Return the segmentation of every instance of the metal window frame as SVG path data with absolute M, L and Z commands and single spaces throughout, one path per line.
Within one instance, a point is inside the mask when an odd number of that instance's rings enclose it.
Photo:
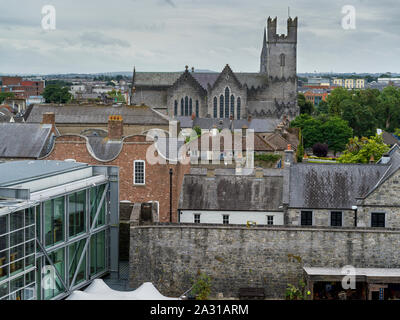
M 138 185 L 141 186 L 146 185 L 146 162 L 143 160 L 134 160 L 133 167 L 133 171 L 134 185 Z M 137 182 L 136 179 L 136 164 L 138 163 L 142 163 L 143 165 L 143 183 Z

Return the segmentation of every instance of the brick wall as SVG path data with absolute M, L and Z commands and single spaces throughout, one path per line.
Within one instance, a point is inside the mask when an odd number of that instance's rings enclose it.
M 101 162 L 97 160 L 88 152 L 86 144 L 86 139 L 78 136 L 61 136 L 56 139 L 55 145 L 53 151 L 44 159 L 53 160 L 57 160 L 74 159 L 79 162 L 88 163 L 94 165 L 103 165 L 118 166 L 120 169 L 120 201 L 128 200 L 134 203 L 141 202 L 158 201 L 160 205 L 160 222 L 169 222 L 170 193 L 170 185 L 169 170 L 171 167 L 174 171 L 173 180 L 173 221 L 177 220 L 177 210 L 179 197 L 184 173 L 189 171 L 189 167 L 179 164 L 175 165 L 163 164 L 152 165 L 146 163 L 146 186 L 137 186 L 133 185 L 133 164 L 135 160 L 146 160 L 147 149 L 153 143 L 145 141 L 145 136 L 135 136 L 124 140 L 123 147 L 119 155 L 115 160 L 108 162 Z

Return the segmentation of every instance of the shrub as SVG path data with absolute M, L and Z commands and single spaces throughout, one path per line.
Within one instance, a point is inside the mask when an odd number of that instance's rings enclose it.
M 199 277 L 195 283 L 194 283 L 192 291 L 193 294 L 196 295 L 196 300 L 208 300 L 209 296 L 211 292 L 211 278 L 202 272 L 199 276 Z
M 319 143 L 315 143 L 313 147 L 313 151 L 314 155 L 318 156 L 319 157 L 326 157 L 328 153 L 328 145 Z

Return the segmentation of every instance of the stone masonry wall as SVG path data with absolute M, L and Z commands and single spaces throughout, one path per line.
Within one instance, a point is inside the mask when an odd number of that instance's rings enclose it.
M 143 227 L 131 227 L 130 262 L 130 285 L 134 288 L 150 280 L 164 295 L 179 296 L 191 287 L 192 281 L 200 271 L 212 277 L 212 296 L 222 292 L 225 297 L 237 297 L 240 287 L 264 287 L 268 298 L 284 298 L 286 288 L 288 283 L 296 284 L 303 275 L 302 266 L 341 268 L 346 265 L 357 267 L 400 268 L 400 230 L 344 229 L 286 227 L 259 227 L 255 228 L 199 225 L 156 225 Z

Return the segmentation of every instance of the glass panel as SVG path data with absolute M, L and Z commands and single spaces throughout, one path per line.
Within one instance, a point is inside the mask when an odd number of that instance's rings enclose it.
M 35 285 L 33 284 L 27 288 L 24 289 L 24 299 L 27 300 L 34 300 L 35 298 Z
M 8 233 L 8 215 L 5 215 L 0 217 L 0 235 L 2 235 L 6 233 Z
M 15 246 L 24 242 L 24 230 L 20 230 L 10 234 L 10 245 L 11 247 Z
M 102 185 L 91 189 L 91 196 L 90 194 L 91 201 L 91 222 L 91 226 L 92 224 L 94 219 L 103 194 L 105 189 L 105 185 Z M 100 226 L 105 224 L 105 207 L 106 199 L 104 199 L 101 210 L 100 211 L 97 220 L 96 227 Z
M 36 235 L 39 240 L 42 241 L 41 236 L 41 224 L 40 211 L 40 207 L 37 207 L 36 212 Z
M 39 281 L 36 281 L 36 296 L 38 300 L 41 300 L 42 294 L 41 296 L 42 282 L 42 258 L 38 258 L 36 261 L 36 279 Z
M 44 217 L 45 227 L 44 225 L 45 240 L 46 246 L 52 246 L 54 242 L 52 232 L 53 234 L 53 229 L 52 225 L 53 221 L 52 216 L 53 216 L 52 211 L 52 201 L 50 200 L 51 201 L 46 201 L 44 204 Z
M 0 281 L 5 279 L 8 275 L 8 264 L 7 266 L 9 259 L 9 251 L 7 250 L 5 251 L 0 252 Z
M 36 256 L 32 255 L 26 258 L 25 259 L 25 269 L 29 269 L 33 267 L 34 267 L 35 261 L 35 257 Z
M 24 264 L 24 260 L 22 259 L 24 256 L 24 246 L 23 244 L 21 245 L 10 249 L 10 274 L 13 275 L 19 272 L 23 271 Z
M 24 210 L 16 212 L 15 212 L 11 214 L 11 218 L 10 223 L 12 224 L 10 225 L 11 231 L 12 231 L 20 229 L 24 227 Z
M 70 265 L 69 270 L 69 279 L 71 285 L 75 274 L 79 261 L 82 255 L 86 240 L 83 240 L 73 244 L 69 247 L 69 261 Z M 85 254 L 78 272 L 74 285 L 76 285 L 86 280 L 86 254 Z
M 20 300 L 24 300 L 24 289 L 23 289 L 21 290 L 20 290 L 10 295 L 10 300 L 15 300 L 19 301 Z
M 51 267 L 46 269 L 47 274 L 43 275 L 49 280 L 48 284 L 49 284 L 48 288 L 44 288 L 44 300 L 48 300 L 53 298 L 65 291 L 61 281 L 57 276 L 56 272 L 52 272 L 55 278 L 55 281 L 52 281 L 52 276 Z M 64 254 L 64 248 L 63 248 L 53 252 L 49 255 L 54 264 L 54 266 L 65 282 L 65 274 L 64 270 L 65 266 L 64 261 L 65 263 Z M 50 266 L 47 260 L 46 262 L 46 266 Z
M 28 273 L 25 276 L 25 284 L 28 285 L 35 282 L 35 271 L 32 271 Z
M 10 282 L 10 290 L 11 292 L 15 291 L 24 287 L 24 276 L 22 276 L 15 279 Z
M 85 223 L 86 201 L 86 191 L 84 190 L 69 197 L 69 233 L 71 237 L 81 234 L 85 232 Z
M 105 270 L 106 261 L 105 260 L 105 231 L 99 233 L 92 236 L 91 241 L 91 260 L 90 269 L 91 275 L 94 275 Z
M 30 240 L 35 239 L 35 226 L 31 226 L 33 227 L 30 227 L 26 229 L 25 230 L 25 241 L 29 241 Z
M 0 286 L 0 298 L 4 296 L 8 295 L 9 291 L 8 293 L 8 283 L 8 282 L 1 285 Z
M 34 240 L 32 241 L 31 241 L 25 244 L 25 255 L 29 255 L 35 253 L 34 251 L 35 249 L 35 240 Z
M 64 197 L 62 197 L 54 200 L 54 244 L 61 242 L 64 240 Z
M 220 97 L 220 118 L 223 118 L 224 116 L 224 97 L 222 94 Z
M 33 208 L 28 208 L 25 212 L 25 226 L 27 226 L 31 225 L 35 223 L 35 216 L 36 208 L 38 207 L 31 207 Z
M 4 250 L 8 248 L 8 238 L 9 236 L 7 235 L 5 236 L 0 237 L 0 251 Z

